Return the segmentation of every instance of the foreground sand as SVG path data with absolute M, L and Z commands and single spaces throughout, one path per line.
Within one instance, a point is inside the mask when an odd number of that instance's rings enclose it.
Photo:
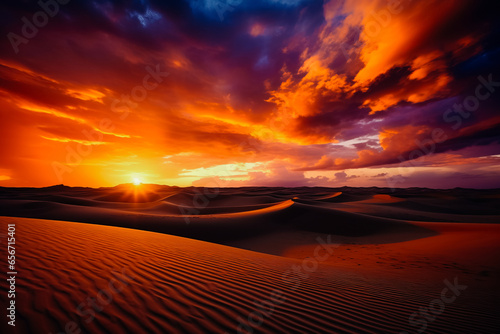
M 393 281 L 337 268 L 322 263 L 312 272 L 302 271 L 282 276 L 295 266 L 301 267 L 303 261 L 269 255 L 167 235 L 121 228 L 66 222 L 5 217 L 0 219 L 2 231 L 7 223 L 17 223 L 19 276 L 17 290 L 18 309 L 16 330 L 11 333 L 55 333 L 63 330 L 68 324 L 87 333 L 233 333 L 242 332 L 281 333 L 396 333 L 409 327 L 408 316 L 440 295 L 444 285 L 439 279 L 420 284 L 403 280 Z M 428 333 L 495 333 L 498 324 L 495 316 L 498 294 L 483 287 L 481 282 L 463 274 L 458 281 L 468 286 L 454 303 L 447 305 L 445 310 L 428 328 Z M 2 297 L 6 295 L 7 284 L 2 280 Z M 450 272 L 445 278 L 452 280 L 455 274 Z M 92 307 L 92 299 L 96 300 L 96 307 Z
M 63 221 L 0 217 L 0 231 L 6 231 L 7 223 L 16 223 L 18 280 L 17 285 L 17 318 L 15 330 L 7 328 L 2 333 L 124 333 L 414 333 L 421 329 L 428 333 L 499 333 L 500 329 L 498 300 L 500 296 L 500 231 L 495 194 L 485 193 L 483 199 L 455 205 L 465 198 L 435 192 L 392 195 L 363 192 L 274 189 L 232 190 L 211 199 L 209 204 L 186 222 L 185 217 L 171 208 L 184 204 L 177 201 L 181 198 L 189 203 L 192 190 L 173 189 L 169 197 L 162 193 L 138 203 L 116 195 L 116 189 L 106 190 L 104 202 L 101 193 L 88 189 L 76 195 L 70 188 L 64 195 L 59 188 L 55 194 L 37 190 L 19 192 L 9 189 L 0 203 L 0 213 L 86 221 L 94 217 L 98 222 L 135 228 L 115 227 Z M 0 283 L 2 307 L 5 303 L 8 287 L 3 279 Z M 208 242 L 164 234 L 173 233 L 212 241 Z M 461 288 L 454 293 L 445 280 L 452 286 L 455 280 Z M 4 246 L 0 251 L 2 258 L 6 257 Z M 146 229 L 164 233 L 137 230 Z

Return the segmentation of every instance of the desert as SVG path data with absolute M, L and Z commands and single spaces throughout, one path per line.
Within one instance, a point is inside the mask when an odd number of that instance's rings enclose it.
M 238 188 L 207 192 L 212 195 L 203 208 L 193 205 L 193 199 L 205 189 L 130 184 L 111 188 L 74 188 L 62 186 L 24 189 L 1 188 L 2 230 L 15 223 L 18 273 L 15 333 L 167 332 L 172 333 L 300 333 L 415 333 L 421 330 L 431 333 L 457 332 L 472 333 L 494 333 L 498 328 L 499 238 L 500 234 L 498 201 L 499 191 L 400 189 L 394 192 L 381 188 Z M 201 211 L 198 215 L 184 216 L 181 209 Z M 1 290 L 9 289 L 4 279 Z

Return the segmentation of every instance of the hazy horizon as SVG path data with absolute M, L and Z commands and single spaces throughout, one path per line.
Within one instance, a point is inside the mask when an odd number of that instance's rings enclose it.
M 323 186 L 319 185 L 289 186 L 261 186 L 257 185 L 249 186 L 196 186 L 179 186 L 166 184 L 146 183 L 141 183 L 137 185 L 132 182 L 124 183 L 108 186 L 91 186 L 75 185 L 57 184 L 42 186 L 21 186 L 17 187 L 0 185 L 0 188 L 9 188 L 16 189 L 28 188 L 41 189 L 62 186 L 70 188 L 87 188 L 91 189 L 110 188 L 115 188 L 121 186 L 141 187 L 142 186 L 160 186 L 182 188 L 210 188 L 215 189 L 252 188 L 283 188 L 287 189 L 300 188 L 314 188 L 337 189 L 343 188 L 362 189 L 376 188 L 381 189 L 386 189 L 392 192 L 399 190 L 416 189 L 443 190 L 443 191 L 460 189 L 469 190 L 475 190 L 479 191 L 486 190 L 498 190 L 500 187 L 482 188 L 460 187 L 447 188 L 425 187 L 395 187 L 397 188 L 378 186 L 361 186 L 355 187 L 346 185 L 344 186 Z

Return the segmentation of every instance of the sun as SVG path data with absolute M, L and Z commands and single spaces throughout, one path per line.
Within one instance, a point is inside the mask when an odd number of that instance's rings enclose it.
M 136 177 L 137 178 L 133 178 L 133 184 L 137 186 L 141 184 L 142 184 L 142 183 L 141 179 L 140 179 Z

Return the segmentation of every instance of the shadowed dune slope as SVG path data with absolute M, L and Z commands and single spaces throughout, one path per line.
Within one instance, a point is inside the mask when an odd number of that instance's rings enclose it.
M 464 189 L 445 190 L 413 189 L 357 188 L 220 188 L 183 188 L 153 185 L 121 185 L 116 187 L 95 189 L 58 186 L 43 188 L 0 188 L 0 215 L 8 216 L 62 220 L 125 227 L 164 233 L 235 246 L 235 241 L 262 236 L 277 235 L 281 232 L 308 232 L 339 235 L 352 237 L 377 236 L 370 242 L 383 243 L 400 242 L 428 237 L 437 234 L 430 229 L 410 223 L 414 221 L 435 222 L 484 223 L 498 223 L 500 215 L 500 190 L 479 191 Z
M 263 207 L 239 207 L 247 211 L 231 212 L 221 211 L 224 213 L 188 215 L 194 210 L 184 209 L 187 215 L 162 213 L 154 212 L 154 208 L 144 210 L 145 203 L 140 203 L 134 208 L 112 208 L 79 206 L 54 202 L 23 200 L 6 200 L 0 201 L 0 211 L 3 215 L 62 220 L 125 227 L 164 233 L 207 241 L 221 243 L 284 230 L 293 230 L 349 236 L 357 236 L 378 235 L 383 236 L 379 242 L 391 242 L 402 241 L 434 235 L 433 231 L 399 220 L 370 216 L 358 213 L 346 212 L 334 209 L 299 203 L 290 199 L 277 203 L 270 204 Z M 160 208 L 165 209 L 165 203 L 159 203 Z M 170 211 L 176 210 L 169 206 Z

